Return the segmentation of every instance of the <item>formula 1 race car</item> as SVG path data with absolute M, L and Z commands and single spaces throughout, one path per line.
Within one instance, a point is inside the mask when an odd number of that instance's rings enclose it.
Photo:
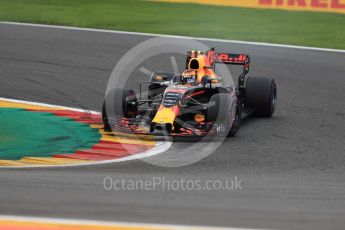
M 275 110 L 277 98 L 277 87 L 274 79 L 261 77 L 247 77 L 250 65 L 250 56 L 245 54 L 215 53 L 214 48 L 206 52 L 198 51 L 188 51 L 186 61 L 186 69 L 181 75 L 167 72 L 154 72 L 148 82 L 148 95 L 146 99 L 142 99 L 141 91 L 142 83 L 140 85 L 140 93 L 139 100 L 133 90 L 114 88 L 108 91 L 103 104 L 102 114 L 105 131 L 117 130 L 135 133 L 142 133 L 156 135 L 183 136 L 185 137 L 194 136 L 202 137 L 208 134 L 217 134 L 225 136 L 234 136 L 238 131 L 242 119 L 252 114 L 264 117 L 271 117 Z M 223 86 L 221 77 L 215 73 L 215 67 L 217 63 L 243 66 L 243 71 L 238 78 L 238 86 Z

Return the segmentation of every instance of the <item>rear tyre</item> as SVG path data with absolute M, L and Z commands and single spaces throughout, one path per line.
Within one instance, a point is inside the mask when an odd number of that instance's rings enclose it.
M 255 115 L 263 117 L 271 117 L 275 111 L 277 99 L 277 89 L 276 85 L 275 80 L 271 78 L 257 77 L 248 77 L 246 83 L 245 93 L 245 97 L 246 103 L 250 108 L 255 109 Z
M 130 118 L 136 118 L 138 111 L 137 103 L 137 99 L 134 90 L 122 89 L 114 88 L 109 91 L 106 96 L 102 108 L 102 117 L 104 125 L 104 129 L 107 131 L 111 131 L 111 127 L 115 125 L 119 117 Z

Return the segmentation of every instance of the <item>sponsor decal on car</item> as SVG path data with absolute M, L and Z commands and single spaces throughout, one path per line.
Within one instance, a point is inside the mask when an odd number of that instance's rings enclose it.
M 192 3 L 214 5 L 219 5 L 241 7 L 273 9 L 297 10 L 300 11 L 315 11 L 326 12 L 341 13 L 345 14 L 345 0 L 152 0 L 155 1 L 169 2 L 184 3 Z

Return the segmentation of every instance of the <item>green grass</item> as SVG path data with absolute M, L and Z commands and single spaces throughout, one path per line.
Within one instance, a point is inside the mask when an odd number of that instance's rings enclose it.
M 25 156 L 40 157 L 50 157 L 58 153 L 73 153 L 79 149 L 87 149 L 99 142 L 101 135 L 87 125 L 79 122 L 76 122 L 71 119 L 56 116 L 51 113 L 41 112 L 31 112 L 23 109 L 9 108 L 0 108 L 0 159 L 11 160 L 17 160 Z
M 160 3 L 135 0 L 0 0 L 0 20 L 7 21 L 27 22 L 85 27 L 113 29 L 120 30 L 181 35 L 264 42 L 345 49 L 345 15 L 328 13 L 306 12 L 298 12 L 278 10 L 265 10 L 186 4 Z

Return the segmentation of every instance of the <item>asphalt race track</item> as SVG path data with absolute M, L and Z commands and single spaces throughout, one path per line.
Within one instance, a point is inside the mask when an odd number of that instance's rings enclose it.
M 289 229 L 340 229 L 345 227 L 345 114 L 344 92 L 345 53 L 319 51 L 213 42 L 205 43 L 225 51 L 249 53 L 252 57 L 252 75 L 274 77 L 278 85 L 278 107 L 273 119 L 248 119 L 243 125 L 235 138 L 228 139 L 210 156 L 195 164 L 178 168 L 156 167 L 141 161 L 135 161 L 85 167 L 30 169 L 0 169 L 0 214 L 120 221 L 241 227 Z M 121 34 L 81 31 L 0 24 L 0 96 L 4 97 L 90 109 L 100 111 L 108 79 L 114 66 L 130 48 L 151 37 Z M 235 191 L 214 190 L 210 191 L 142 191 L 108 191 L 103 188 L 103 181 L 106 176 L 131 180 L 147 180 L 158 177 L 174 180 L 184 179 L 205 181 L 209 179 L 225 180 L 237 177 L 242 181 L 242 189 Z M 162 61 L 151 62 L 149 70 L 160 69 L 171 63 Z M 177 143 L 172 148 L 184 146 L 189 143 Z M 186 160 L 189 154 L 181 154 Z

